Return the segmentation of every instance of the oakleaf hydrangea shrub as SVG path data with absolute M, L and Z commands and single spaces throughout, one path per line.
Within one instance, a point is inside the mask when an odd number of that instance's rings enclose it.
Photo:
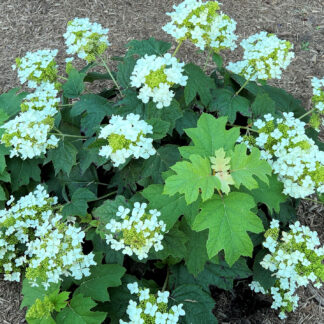
M 216 1 L 185 0 L 168 13 L 171 20 L 162 28 L 176 44 L 173 52 L 171 43 L 154 39 L 132 40 L 126 45 L 125 55 L 114 59 L 119 61 L 116 69 L 111 69 L 108 35 L 109 29 L 86 18 L 75 18 L 68 22 L 64 36 L 67 54 L 64 67 L 56 63 L 57 49 L 41 49 L 17 59 L 13 67 L 27 92 L 14 89 L 0 95 L 0 269 L 4 280 L 22 282 L 24 299 L 21 306 L 26 308 L 27 323 L 189 323 L 218 323 L 214 314 L 215 302 L 210 287 L 234 291 L 238 279 L 256 292 L 270 295 L 281 319 L 298 309 L 298 287 L 311 285 L 320 290 L 323 280 L 323 248 L 316 232 L 312 232 L 296 215 L 301 198 L 323 204 L 324 173 L 323 146 L 317 135 L 322 123 L 324 100 L 323 76 L 313 76 L 313 107 L 307 112 L 299 101 L 281 89 L 267 85 L 268 79 L 279 79 L 293 59 L 293 44 L 261 30 L 241 42 L 244 52 L 242 61 L 223 64 L 222 50 L 236 50 L 238 37 L 235 20 L 220 11 L 222 6 Z M 204 67 L 180 60 L 178 55 L 184 42 L 191 42 L 207 57 Z M 210 74 L 204 71 L 211 58 L 216 65 Z M 98 81 L 98 92 L 89 91 L 88 84 Z M 99 87 L 102 79 L 108 87 Z

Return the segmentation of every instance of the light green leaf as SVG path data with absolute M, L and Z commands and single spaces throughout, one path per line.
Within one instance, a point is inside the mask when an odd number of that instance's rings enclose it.
M 256 177 L 267 184 L 269 183 L 267 175 L 272 175 L 272 169 L 268 162 L 260 158 L 261 153 L 258 149 L 254 147 L 251 149 L 251 153 L 247 156 L 247 146 L 244 144 L 240 144 L 236 145 L 230 161 L 231 165 L 231 175 L 234 180 L 236 188 L 239 188 L 241 184 L 250 189 L 254 189 L 258 187 L 258 183 L 255 178 Z
M 141 57 L 145 55 L 145 54 L 150 55 L 155 55 L 159 56 L 165 54 L 171 47 L 171 43 L 156 40 L 155 38 L 151 37 L 150 39 L 146 40 L 133 40 L 128 43 L 124 46 L 128 48 L 128 50 L 125 57 L 128 57 L 133 55 L 137 55 Z
M 215 195 L 214 198 L 206 202 L 201 204 L 201 211 L 196 217 L 193 226 L 193 230 L 201 231 L 209 228 L 209 235 L 207 243 L 207 251 L 210 259 L 223 249 L 225 252 L 225 260 L 231 267 L 240 256 L 252 256 L 253 244 L 247 232 L 258 233 L 264 230 L 261 220 L 250 209 L 257 207 L 251 195 L 238 192 L 232 192 L 227 196 L 220 197 Z
M 215 88 L 215 84 L 212 79 L 207 76 L 201 69 L 199 66 L 189 63 L 184 68 L 188 76 L 187 84 L 184 91 L 185 101 L 188 106 L 195 98 L 198 94 L 201 101 L 204 105 L 208 105 L 212 98 L 210 90 Z
M 227 117 L 222 117 L 217 119 L 209 114 L 202 114 L 197 123 L 197 128 L 191 128 L 185 130 L 186 134 L 191 138 L 193 142 L 193 146 L 187 146 L 179 148 L 181 154 L 184 158 L 188 158 L 192 154 L 197 154 L 208 158 L 214 155 L 216 150 L 223 147 L 225 151 L 232 150 L 240 134 L 239 128 L 233 128 L 229 130 L 225 129 L 227 122 Z
M 8 159 L 8 170 L 10 171 L 11 177 L 12 182 L 11 183 L 13 191 L 19 190 L 21 186 L 29 184 L 31 179 L 37 182 L 41 181 L 40 175 L 41 171 L 38 165 L 42 161 L 39 159 L 30 159 L 22 160 L 18 158 Z
M 182 285 L 176 288 L 172 293 L 172 300 L 174 305 L 182 304 L 186 314 L 184 317 L 180 317 L 181 323 L 192 324 L 216 324 L 217 320 L 212 311 L 215 305 L 214 299 L 207 293 L 201 289 L 198 285 L 189 284 L 187 285 Z
M 125 273 L 126 269 L 121 266 L 117 264 L 104 264 L 91 267 L 91 275 L 80 280 L 75 282 L 80 286 L 76 289 L 75 293 L 81 293 L 86 297 L 90 297 L 95 300 L 103 302 L 110 300 L 107 288 L 112 287 L 117 287 L 122 284 L 120 279 Z
M 74 295 L 70 302 L 69 307 L 64 308 L 56 317 L 57 324 L 101 324 L 107 316 L 107 313 L 101 312 L 94 312 L 90 310 L 97 305 L 90 297 L 85 297 L 81 294 Z
M 68 176 L 70 173 L 72 168 L 76 163 L 76 158 L 78 150 L 77 149 L 74 145 L 69 142 L 61 140 L 59 143 L 57 148 L 48 151 L 47 156 L 45 163 L 52 161 L 55 171 L 55 175 L 57 175 L 61 170 L 64 171 Z
M 196 154 L 189 157 L 190 162 L 186 161 L 178 162 L 170 168 L 177 173 L 167 178 L 165 182 L 164 194 L 173 195 L 177 193 L 184 194 L 187 204 L 189 204 L 197 200 L 200 192 L 203 202 L 209 199 L 213 196 L 215 188 L 220 189 L 221 184 L 218 178 L 212 175 L 210 162 L 208 158 L 203 158 Z
M 85 188 L 78 188 L 73 194 L 70 203 L 66 204 L 63 208 L 62 212 L 63 216 L 86 216 L 87 212 L 88 206 L 87 202 L 96 198 L 95 194 L 89 190 Z
M 69 74 L 67 82 L 63 84 L 62 89 L 63 87 L 63 93 L 66 98 L 75 98 L 79 97 L 84 90 L 85 86 L 83 81 L 85 77 L 86 73 L 81 73 L 76 70 L 77 69 L 72 69 Z
M 23 282 L 22 291 L 23 299 L 20 306 L 20 309 L 27 306 L 28 308 L 34 304 L 37 298 L 38 299 L 44 299 L 45 295 L 48 295 L 60 288 L 60 284 L 55 284 L 51 283 L 51 284 L 46 291 L 44 287 L 43 286 L 39 281 L 39 286 L 37 287 L 31 285 L 28 279 L 24 279 Z

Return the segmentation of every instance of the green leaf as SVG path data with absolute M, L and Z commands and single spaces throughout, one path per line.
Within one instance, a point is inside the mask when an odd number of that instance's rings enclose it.
M 20 106 L 22 101 L 28 94 L 27 92 L 23 92 L 18 94 L 16 93 L 21 89 L 17 88 L 15 88 L 10 90 L 6 93 L 1 94 L 0 97 L 0 109 L 4 111 L 9 117 L 11 117 L 17 114 L 20 110 Z
M 244 144 L 236 145 L 230 161 L 231 167 L 231 174 L 234 180 L 236 188 L 239 188 L 242 183 L 247 189 L 253 189 L 258 187 L 258 183 L 255 178 L 256 177 L 267 184 L 269 183 L 267 175 L 272 175 L 272 169 L 268 162 L 260 158 L 261 153 L 258 149 L 254 147 L 251 149 L 251 153 L 247 156 L 247 146 Z
M 150 55 L 155 55 L 159 56 L 165 54 L 171 47 L 171 43 L 156 40 L 156 39 L 151 37 L 151 39 L 138 41 L 139 40 L 133 40 L 128 43 L 124 46 L 128 48 L 128 50 L 125 57 L 128 57 L 133 55 L 137 55 L 141 57 L 145 55 L 145 54 Z
M 27 306 L 28 308 L 34 304 L 37 298 L 38 299 L 44 299 L 45 295 L 48 295 L 60 288 L 60 284 L 53 284 L 52 282 L 46 291 L 45 289 L 41 283 L 40 282 L 38 287 L 36 287 L 31 285 L 28 279 L 24 279 L 23 281 L 22 290 L 23 299 L 20 306 L 20 309 Z
M 261 249 L 257 254 L 254 260 L 253 271 L 253 279 L 254 281 L 258 281 L 264 289 L 269 289 L 274 286 L 274 285 L 276 281 L 276 277 L 271 274 L 274 274 L 270 271 L 264 268 L 260 265 L 260 263 L 263 259 L 265 255 L 269 253 L 266 249 Z
M 269 113 L 271 114 L 275 114 L 275 102 L 270 98 L 269 94 L 265 93 L 258 93 L 251 107 L 252 109 L 253 116 L 254 118 L 264 116 L 264 115 Z
M 30 159 L 22 160 L 18 158 L 8 159 L 8 169 L 10 172 L 12 182 L 11 183 L 13 191 L 19 190 L 21 186 L 29 184 L 31 179 L 37 182 L 41 182 L 41 176 L 40 178 L 41 171 L 38 165 L 42 161 L 39 159 Z
M 215 85 L 212 79 L 205 74 L 201 69 L 201 68 L 196 65 L 189 63 L 184 68 L 188 76 L 187 84 L 186 84 L 184 92 L 185 100 L 186 104 L 188 105 L 195 99 L 198 94 L 201 101 L 204 105 L 208 105 L 212 98 L 210 90 L 215 88 Z
M 193 154 L 197 154 L 204 157 L 208 157 L 214 156 L 216 150 L 223 147 L 225 151 L 232 150 L 237 140 L 240 135 L 240 130 L 234 127 L 229 130 L 226 130 L 227 118 L 223 117 L 217 119 L 209 114 L 202 114 L 197 123 L 197 128 L 192 128 L 185 130 L 186 134 L 192 139 L 194 145 L 179 148 L 181 155 L 185 158 L 189 158 L 189 156 Z
M 6 194 L 2 186 L 0 186 L 0 201 L 3 201 L 7 200 Z
M 249 100 L 244 97 L 235 94 L 234 90 L 231 88 L 219 88 L 213 91 L 213 99 L 209 105 L 208 110 L 213 112 L 218 111 L 220 116 L 227 116 L 230 123 L 234 123 L 236 116 L 237 112 L 245 116 L 251 116 L 251 112 L 249 108 L 250 104 Z
M 90 310 L 97 305 L 90 297 L 84 297 L 81 293 L 73 296 L 72 300 L 70 302 L 69 307 L 64 308 L 56 317 L 57 324 L 101 324 L 105 319 L 108 313 L 100 312 L 94 312 Z
M 66 204 L 63 208 L 62 212 L 63 216 L 86 216 L 87 212 L 88 206 L 87 202 L 96 198 L 95 194 L 89 190 L 85 188 L 78 188 L 73 194 L 70 203 Z
M 5 121 L 9 119 L 9 115 L 2 109 L 0 109 L 0 125 L 4 124 Z
M 264 203 L 268 208 L 271 215 L 273 212 L 280 213 L 280 204 L 287 200 L 287 196 L 282 193 L 283 189 L 283 184 L 277 180 L 277 175 L 272 175 L 269 179 L 269 185 L 263 182 L 258 180 L 258 187 L 250 191 L 243 189 L 244 192 L 250 193 L 253 197 L 256 203 Z
M 157 109 L 155 103 L 151 101 L 147 104 L 145 106 L 145 113 L 144 118 L 145 120 L 149 120 L 154 118 L 161 119 L 161 120 L 169 122 L 170 126 L 168 132 L 168 134 L 172 135 L 172 132 L 175 127 L 176 121 L 177 120 L 183 116 L 183 112 L 181 111 L 179 103 L 174 99 L 173 99 L 170 105 L 171 106 L 165 107 L 162 109 Z
M 297 205 L 296 207 L 293 203 L 293 200 L 289 198 L 285 203 L 281 203 L 280 206 L 280 211 L 275 213 L 274 212 L 273 218 L 277 219 L 281 222 L 282 222 L 285 227 L 288 223 L 291 223 L 297 220 L 298 219 L 297 210 Z
M 185 201 L 184 196 L 176 194 L 171 197 L 163 194 L 163 185 L 155 184 L 149 186 L 142 191 L 142 196 L 149 201 L 149 209 L 157 209 L 162 215 L 158 218 L 162 220 L 166 223 L 166 230 L 169 230 L 176 223 L 180 216 L 185 214 L 186 210 L 191 207 L 188 207 Z
M 104 73 L 92 72 L 88 72 L 85 77 L 84 80 L 84 82 L 93 82 L 97 80 L 111 80 L 111 77 L 109 73 Z
M 91 275 L 80 280 L 75 282 L 80 286 L 76 289 L 75 293 L 81 293 L 86 297 L 90 297 L 95 300 L 103 302 L 105 301 L 109 301 L 110 299 L 107 288 L 112 287 L 117 287 L 121 285 L 121 277 L 125 274 L 126 269 L 121 266 L 117 264 L 104 264 L 91 267 Z
M 120 86 L 124 88 L 128 88 L 130 85 L 130 78 L 134 69 L 136 62 L 136 61 L 132 56 L 124 59 L 123 62 L 118 64 L 117 81 Z
M 75 98 L 79 97 L 84 90 L 85 86 L 83 81 L 86 75 L 86 73 L 81 73 L 76 70 L 77 69 L 72 69 L 69 74 L 67 82 L 63 84 L 62 89 L 63 87 L 63 93 L 66 98 Z
M 93 94 L 87 94 L 81 96 L 79 101 L 74 104 L 71 109 L 70 113 L 72 117 L 75 117 L 82 114 L 82 113 L 86 112 L 86 115 L 82 117 L 81 123 L 82 129 L 85 132 L 86 136 L 90 136 L 94 134 L 98 130 L 103 119 L 107 116 L 111 116 L 114 110 L 111 103 L 110 103 L 104 98 L 100 96 Z
M 190 162 L 186 161 L 178 162 L 170 168 L 177 173 L 167 178 L 165 182 L 164 194 L 173 195 L 177 193 L 184 194 L 187 204 L 189 204 L 197 200 L 200 192 L 203 202 L 209 199 L 213 196 L 215 188 L 220 189 L 221 184 L 218 178 L 212 175 L 210 162 L 208 158 L 203 158 L 196 154 L 189 157 Z
M 164 237 L 162 241 L 163 250 L 156 252 L 152 248 L 149 255 L 149 259 L 156 259 L 165 260 L 168 256 L 172 256 L 176 258 L 182 259 L 186 253 L 186 243 L 188 239 L 184 233 L 180 230 L 179 231 L 179 226 L 176 224 L 168 233 L 164 235 Z
M 207 243 L 207 251 L 210 259 L 223 249 L 225 252 L 225 260 L 231 267 L 240 256 L 252 256 L 253 244 L 247 232 L 258 233 L 264 230 L 261 220 L 250 209 L 257 207 L 251 195 L 238 192 L 232 192 L 227 196 L 220 197 L 215 195 L 211 200 L 201 204 L 201 211 L 196 217 L 193 226 L 193 230 L 201 231 L 209 228 L 209 235 Z
M 216 53 L 214 53 L 212 57 L 213 60 L 216 64 L 218 68 L 221 68 L 223 65 L 223 60 L 222 56 Z
M 180 317 L 180 323 L 193 324 L 216 324 L 217 320 L 214 316 L 212 312 L 215 305 L 215 302 L 212 297 L 197 285 L 188 284 L 190 285 L 182 285 L 176 288 L 172 293 L 172 299 L 173 303 L 177 305 L 181 303 L 183 304 L 183 308 L 186 313 L 184 317 Z
M 189 272 L 196 276 L 203 270 L 206 263 L 209 258 L 207 252 L 206 248 L 206 244 L 208 237 L 208 230 L 204 231 L 198 232 L 193 231 L 184 219 L 181 222 L 180 229 L 184 232 L 188 239 L 186 246 L 186 253 L 184 257 L 185 263 Z
M 54 306 L 55 311 L 59 312 L 59 311 L 65 307 L 66 307 L 67 301 L 68 297 L 69 299 L 70 292 L 65 291 L 60 293 L 58 288 L 57 290 L 50 294 L 49 297 L 50 300 Z
M 268 93 L 271 99 L 275 102 L 277 111 L 286 112 L 293 112 L 295 116 L 295 117 L 299 117 L 305 113 L 306 112 L 301 103 L 300 100 L 298 100 L 284 90 L 282 89 L 267 85 L 262 87 L 262 89 Z
M 142 171 L 141 174 L 143 178 L 152 177 L 153 183 L 163 183 L 163 180 L 161 176 L 161 173 L 169 169 L 169 167 L 173 165 L 180 160 L 180 154 L 177 146 L 168 144 L 159 148 L 155 154 L 148 159 L 144 160 L 142 167 Z
M 142 119 L 144 116 L 144 105 L 142 101 L 137 98 L 138 94 L 137 92 L 132 89 L 127 89 L 122 91 L 125 96 L 123 99 L 117 102 L 114 108 L 116 112 L 115 113 L 116 115 L 120 115 L 124 117 L 128 114 L 131 113 L 137 114 L 141 116 Z M 146 118 L 144 119 L 148 119 L 150 118 Z
M 77 148 L 69 142 L 61 140 L 59 143 L 57 148 L 48 151 L 47 156 L 45 163 L 52 161 L 55 171 L 55 175 L 57 175 L 61 170 L 63 171 L 68 175 L 70 174 L 72 167 L 76 164 Z
M 185 284 L 194 284 L 198 285 L 207 292 L 209 292 L 209 286 L 211 285 L 216 286 L 221 289 L 228 290 L 233 290 L 233 281 L 239 279 L 243 279 L 248 277 L 252 275 L 251 271 L 248 267 L 245 259 L 241 258 L 235 262 L 231 268 L 225 261 L 222 260 L 218 263 L 214 263 L 208 262 L 200 273 L 196 276 L 190 275 L 184 265 L 179 264 L 172 267 L 171 273 L 170 282 L 177 286 Z
M 194 111 L 190 110 L 186 110 L 185 112 L 184 110 L 183 116 L 176 121 L 176 131 L 180 134 L 178 135 L 183 135 L 183 134 L 187 128 L 197 127 L 198 116 Z
M 155 140 L 161 139 L 165 137 L 170 127 L 170 123 L 166 121 L 164 121 L 158 118 L 154 118 L 145 121 L 149 124 L 152 125 L 153 129 L 153 133 L 152 137 L 154 141 Z

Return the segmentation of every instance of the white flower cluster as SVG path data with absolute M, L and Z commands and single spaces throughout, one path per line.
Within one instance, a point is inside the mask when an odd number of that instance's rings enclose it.
M 168 309 L 168 300 L 170 295 L 168 291 L 163 292 L 158 290 L 157 295 L 151 294 L 148 288 L 144 289 L 139 288 L 137 282 L 126 285 L 131 294 L 137 294 L 140 303 L 130 300 L 126 312 L 129 316 L 130 322 L 126 322 L 120 319 L 120 324 L 129 324 L 133 323 L 140 324 L 150 323 L 161 324 L 177 324 L 179 320 L 180 316 L 184 316 L 185 312 L 183 309 L 183 304 L 175 305 Z
M 275 119 L 270 113 L 264 116 L 265 121 L 259 119 L 254 124 L 259 131 L 259 135 L 256 139 L 256 144 L 261 150 L 261 156 L 269 162 L 273 169 L 274 173 L 278 174 L 279 180 L 283 182 L 284 186 L 284 193 L 295 198 L 304 198 L 316 192 L 320 193 L 324 193 L 324 152 L 319 150 L 318 146 L 305 133 L 305 123 L 293 117 L 293 113 L 283 113 L 283 118 Z
M 27 95 L 21 105 L 21 111 L 25 112 L 26 111 L 30 110 L 43 111 L 43 113 L 49 116 L 54 116 L 57 112 L 58 104 L 60 103 L 60 99 L 58 97 L 58 91 L 55 87 L 53 83 L 44 82 L 39 85 L 34 92 Z
M 324 114 L 324 77 L 323 79 L 319 79 L 315 77 L 313 77 L 311 82 L 313 89 L 313 96 L 312 101 L 314 102 L 316 110 L 321 113 Z
M 111 159 L 115 167 L 116 167 L 126 162 L 126 159 L 132 156 L 136 159 L 141 158 L 147 159 L 156 153 L 156 151 L 152 145 L 153 139 L 145 136 L 145 135 L 154 133 L 151 125 L 147 124 L 144 120 L 140 120 L 140 116 L 132 113 L 127 115 L 125 119 L 120 116 L 112 116 L 109 122 L 109 124 L 102 128 L 98 137 L 108 141 L 108 145 L 102 146 L 99 152 L 99 155 Z
M 298 306 L 299 297 L 296 293 L 297 289 L 302 286 L 307 286 L 311 281 L 316 288 L 320 288 L 324 279 L 324 247 L 317 248 L 320 244 L 317 233 L 311 231 L 307 226 L 301 226 L 299 221 L 290 226 L 290 232 L 283 232 L 280 242 L 278 242 L 279 232 L 279 221 L 273 219 L 270 229 L 265 233 L 266 241 L 262 244 L 272 253 L 266 255 L 260 263 L 262 267 L 273 272 L 273 276 L 277 279 L 275 285 L 270 290 L 266 290 L 257 282 L 252 282 L 250 288 L 256 292 L 260 292 L 264 294 L 271 294 L 273 298 L 272 308 L 281 310 L 279 317 L 282 319 L 286 318 L 285 312 L 294 311 Z
M 81 277 L 90 275 L 89 267 L 95 264 L 93 259 L 94 255 L 91 253 L 87 255 L 83 255 L 81 244 L 85 235 L 80 229 L 75 227 L 71 224 L 61 222 L 62 216 L 58 214 L 54 214 L 53 209 L 57 203 L 57 197 L 50 197 L 42 185 L 38 185 L 35 190 L 27 195 L 22 197 L 15 203 L 13 196 L 6 204 L 12 206 L 8 209 L 0 210 L 0 269 L 4 274 L 4 279 L 10 281 L 20 281 L 21 274 L 24 268 L 27 268 L 26 276 L 35 286 L 40 281 L 46 289 L 51 282 L 57 283 L 63 275 L 70 275 L 77 279 L 81 279 Z M 20 247 L 27 246 L 25 251 Z
M 185 0 L 177 6 L 173 5 L 174 12 L 167 13 L 171 18 L 171 22 L 165 25 L 162 29 L 173 37 L 179 42 L 188 39 L 200 49 L 203 50 L 208 46 L 216 52 L 228 48 L 232 50 L 236 49 L 236 43 L 237 37 L 235 34 L 236 26 L 236 22 L 225 14 L 216 12 L 219 10 L 219 5 L 217 1 L 209 1 L 205 3 L 199 0 Z
M 122 219 L 119 221 L 113 219 L 106 225 L 106 229 L 110 232 L 106 236 L 106 242 L 111 245 L 111 248 L 115 250 L 122 250 L 122 253 L 130 256 L 134 254 L 141 260 L 148 257 L 148 253 L 153 246 L 156 252 L 163 249 L 162 242 L 166 228 L 165 222 L 157 220 L 161 213 L 156 210 L 149 210 L 149 213 L 146 213 L 147 204 L 136 202 L 130 216 L 130 209 L 119 206 L 116 216 Z
M 53 135 L 48 136 L 50 131 L 54 125 L 54 119 L 52 116 L 54 110 L 48 107 L 40 111 L 31 109 L 21 113 L 13 119 L 1 126 L 5 131 L 1 139 L 1 143 L 8 147 L 12 146 L 10 153 L 10 157 L 19 156 L 23 159 L 31 159 L 42 154 L 45 154 L 47 149 L 56 147 L 59 139 Z
M 107 28 L 104 29 L 100 24 L 96 23 L 91 23 L 88 18 L 76 18 L 68 22 L 66 33 L 63 34 L 67 47 L 67 54 L 73 55 L 77 54 L 78 58 L 84 59 L 89 62 L 95 61 L 97 57 L 103 53 L 107 48 L 110 44 L 108 41 L 108 36 L 107 36 L 109 29 Z M 72 61 L 69 58 L 68 61 Z
M 289 51 L 294 47 L 289 41 L 281 40 L 275 35 L 263 31 L 257 34 L 255 34 L 244 40 L 240 44 L 244 50 L 243 60 L 235 63 L 230 62 L 226 68 L 234 73 L 242 75 L 248 80 L 256 81 L 254 80 L 280 79 L 282 74 L 282 70 L 286 69 L 294 57 L 294 53 Z
M 40 83 L 45 82 L 55 82 L 57 79 L 57 66 L 55 62 L 55 58 L 59 50 L 49 50 L 45 49 L 43 50 L 39 50 L 35 52 L 27 52 L 23 58 L 16 58 L 16 65 L 11 66 L 15 70 L 17 67 L 17 71 L 21 84 L 22 84 L 28 81 L 28 88 L 36 88 Z
M 158 57 L 155 55 L 146 55 L 138 60 L 137 61 L 131 76 L 130 78 L 132 86 L 140 88 L 138 98 L 144 102 L 142 103 L 148 103 L 151 97 L 156 104 L 158 109 L 170 106 L 172 100 L 174 96 L 174 92 L 170 89 L 174 84 L 178 84 L 184 86 L 186 85 L 188 77 L 183 74 L 183 69 L 184 63 L 179 63 L 176 58 L 171 56 L 171 54 L 167 53 L 162 57 Z

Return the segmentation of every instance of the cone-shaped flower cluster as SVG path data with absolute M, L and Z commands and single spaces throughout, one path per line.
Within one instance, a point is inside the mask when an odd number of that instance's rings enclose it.
M 85 233 L 71 223 L 62 222 L 62 216 L 54 213 L 53 209 L 57 203 L 57 197 L 50 198 L 43 185 L 38 185 L 35 191 L 27 195 L 22 197 L 15 203 L 13 196 L 6 204 L 12 206 L 8 209 L 0 210 L 0 268 L 4 275 L 4 280 L 15 281 L 19 281 L 24 268 L 26 268 L 26 277 L 36 286 L 40 281 L 46 289 L 52 283 L 56 283 L 62 280 L 62 276 L 68 276 L 70 275 L 76 279 L 81 279 L 81 277 L 90 275 L 89 267 L 95 264 L 92 253 L 84 255 L 82 251 L 82 244 Z
M 131 113 L 127 115 L 125 119 L 120 116 L 112 116 L 108 125 L 102 128 L 98 137 L 107 140 L 108 144 L 101 147 L 98 155 L 111 159 L 115 167 L 116 167 L 126 162 L 126 159 L 132 156 L 136 159 L 141 158 L 147 159 L 156 152 L 152 144 L 153 140 L 145 136 L 145 135 L 154 133 L 151 125 L 140 119 L 140 116 Z
M 151 294 L 148 288 L 146 289 L 139 288 L 137 282 L 127 284 L 127 287 L 132 294 L 137 294 L 139 302 L 136 302 L 130 299 L 126 312 L 128 314 L 130 321 L 126 322 L 120 319 L 120 324 L 134 323 L 139 324 L 153 323 L 158 324 L 175 324 L 179 323 L 180 316 L 184 316 L 185 312 L 183 309 L 183 304 L 175 305 L 168 309 L 169 292 L 167 291 L 164 292 L 160 291 L 157 292 L 157 295 Z
M 173 5 L 174 11 L 166 14 L 171 17 L 171 21 L 163 27 L 163 30 L 172 36 L 179 42 L 188 39 L 200 49 L 203 50 L 209 48 L 216 52 L 228 48 L 232 50 L 236 49 L 236 44 L 237 36 L 235 35 L 236 23 L 235 21 L 226 15 L 217 11 L 220 9 L 217 1 L 209 1 L 204 3 L 199 0 L 185 0 L 177 6 Z
M 28 81 L 28 88 L 35 88 L 43 82 L 55 83 L 57 79 L 57 66 L 55 60 L 58 50 L 49 50 L 45 49 L 43 50 L 39 50 L 35 52 L 27 52 L 25 56 L 21 58 L 16 58 L 16 65 L 12 66 L 14 70 L 17 69 L 18 76 L 20 80 L 21 84 L 23 84 Z
M 261 150 L 262 156 L 268 161 L 279 178 L 284 183 L 284 193 L 295 198 L 303 198 L 316 192 L 320 193 L 324 193 L 324 152 L 319 150 L 318 146 L 305 133 L 305 123 L 293 117 L 293 113 L 284 113 L 282 118 L 275 119 L 272 115 L 268 114 L 264 116 L 265 121 L 261 120 L 257 120 L 254 124 L 259 130 L 259 135 L 256 139 L 256 144 Z
M 279 317 L 283 319 L 286 317 L 285 313 L 293 311 L 297 308 L 299 298 L 295 291 L 302 286 L 307 286 L 310 282 L 319 289 L 322 285 L 321 281 L 324 281 L 324 247 L 317 248 L 320 244 L 317 233 L 311 231 L 307 226 L 301 226 L 299 222 L 289 226 L 291 231 L 282 233 L 280 242 L 278 241 L 279 235 L 279 221 L 273 220 L 269 229 L 265 234 L 266 240 L 263 244 L 271 253 L 266 255 L 260 264 L 264 268 L 271 271 L 277 280 L 274 286 L 267 291 L 261 286 L 259 282 L 252 282 L 250 286 L 252 290 L 266 294 L 271 294 L 273 298 L 272 308 L 281 310 Z
M 294 47 L 289 41 L 281 40 L 275 35 L 265 32 L 261 32 L 251 36 L 240 43 L 244 50 L 243 60 L 235 63 L 230 62 L 226 68 L 234 73 L 244 76 L 248 80 L 257 80 L 280 79 L 282 74 L 282 70 L 285 70 L 291 62 L 294 57 L 294 53 L 290 51 Z
M 156 252 L 163 249 L 162 242 L 166 228 L 165 222 L 157 220 L 161 214 L 156 210 L 150 210 L 146 212 L 147 204 L 136 202 L 130 215 L 130 209 L 119 206 L 118 211 L 116 215 L 121 221 L 113 219 L 106 225 L 106 229 L 110 232 L 106 236 L 106 242 L 115 250 L 122 250 L 122 253 L 130 256 L 134 254 L 141 260 L 148 257 L 148 253 L 153 246 Z
M 104 52 L 110 44 L 108 41 L 108 33 L 109 29 L 107 28 L 104 29 L 100 24 L 96 23 L 91 23 L 88 18 L 76 18 L 68 22 L 67 30 L 65 34 L 63 34 L 67 48 L 67 54 L 72 55 L 78 54 L 77 55 L 79 58 L 84 59 L 88 62 L 92 62 L 96 60 L 97 57 L 104 53 Z
M 172 100 L 174 96 L 174 92 L 170 89 L 174 84 L 178 84 L 184 86 L 186 85 L 188 77 L 183 74 L 183 69 L 184 63 L 179 63 L 176 58 L 171 56 L 171 54 L 167 53 L 162 57 L 158 57 L 155 55 L 146 55 L 137 61 L 131 76 L 131 85 L 135 87 L 140 88 L 138 98 L 142 100 L 144 103 L 148 103 L 151 97 L 157 105 L 155 106 L 159 109 L 170 106 Z

